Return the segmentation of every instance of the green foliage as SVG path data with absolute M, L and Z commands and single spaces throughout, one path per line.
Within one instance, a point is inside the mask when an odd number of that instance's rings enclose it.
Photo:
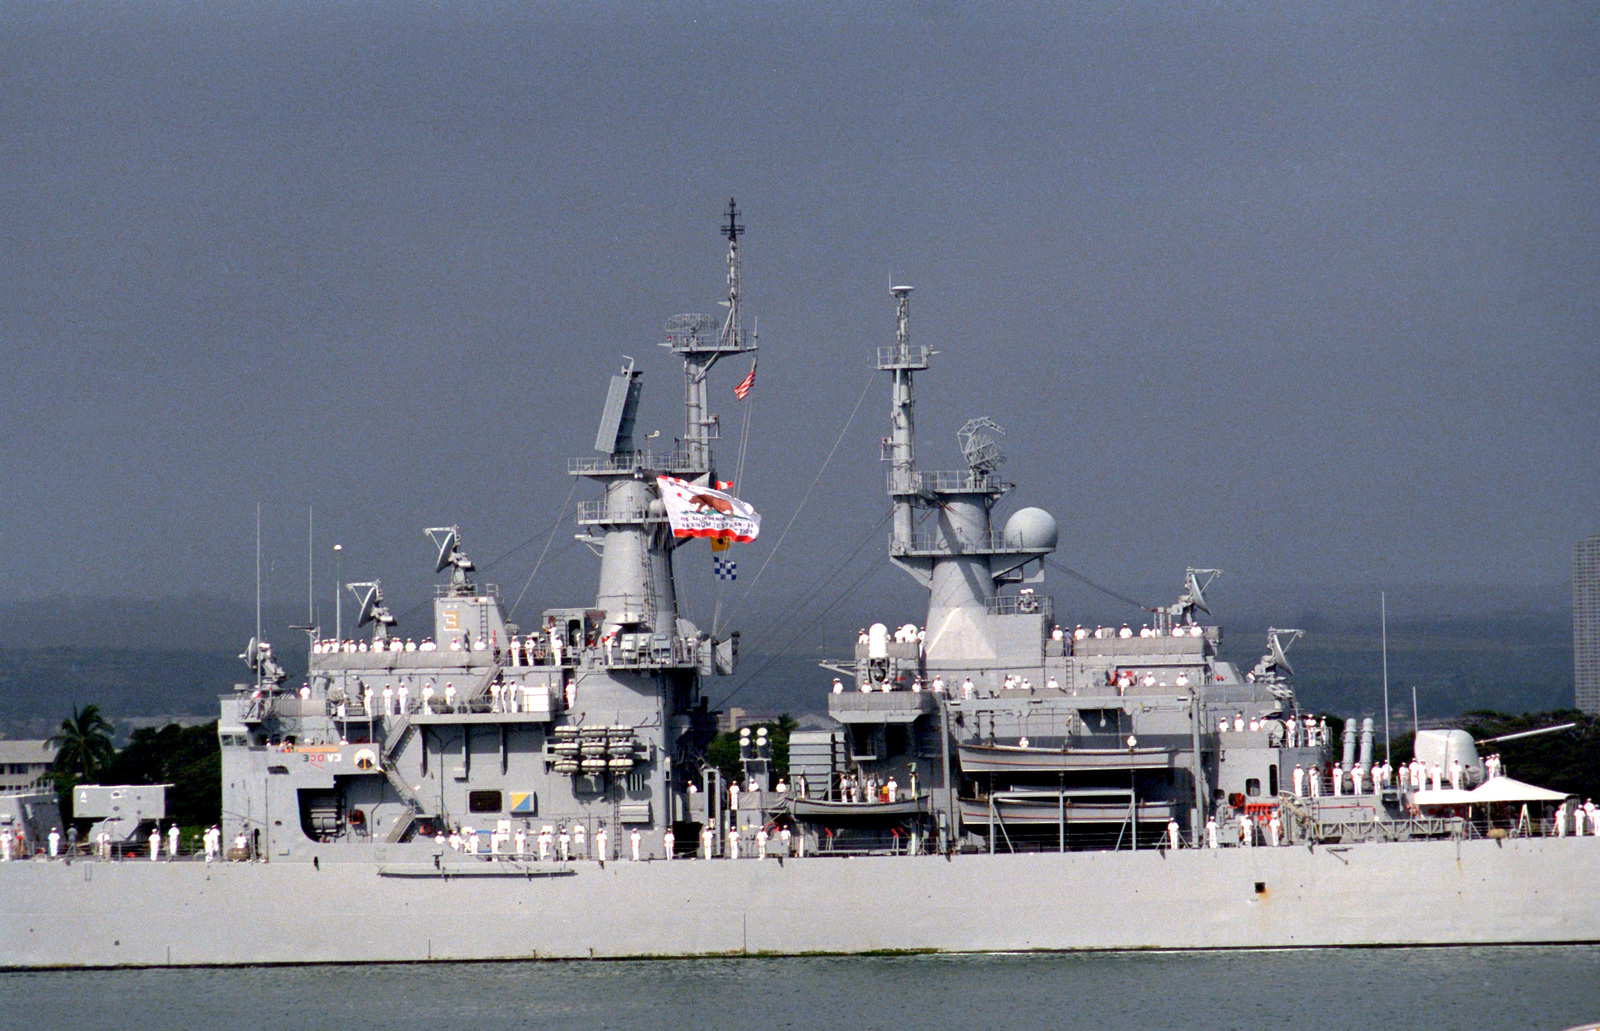
M 221 819 L 221 760 L 216 721 L 187 728 L 173 723 L 157 728 L 141 728 L 134 731 L 128 744 L 107 768 L 102 779 L 108 783 L 145 784 L 171 784 L 167 797 L 168 816 L 184 827 L 207 826 Z
M 1573 710 L 1513 715 L 1479 710 L 1465 714 L 1459 725 L 1477 740 L 1570 722 L 1578 724 L 1574 728 L 1517 740 L 1480 744 L 1477 749 L 1481 755 L 1499 752 L 1508 776 L 1533 784 L 1575 794 L 1581 799 L 1600 797 L 1600 718 Z
M 744 776 L 743 765 L 740 755 L 737 735 L 732 733 L 718 733 L 706 749 L 706 760 L 708 764 L 718 769 L 725 781 L 742 781 Z
M 745 772 L 739 749 L 739 735 L 735 733 L 718 733 L 706 750 L 706 762 L 718 769 L 726 781 L 744 780 Z M 790 733 L 799 726 L 795 719 L 785 712 L 775 722 L 769 721 L 749 725 L 753 735 L 756 727 L 764 726 L 768 728 L 769 751 L 775 775 L 780 778 L 788 776 Z
M 96 780 L 113 760 L 116 752 L 112 740 L 113 728 L 94 704 L 80 709 L 74 708 L 71 716 L 62 720 L 56 734 L 49 740 L 57 749 L 50 776 L 55 785 L 59 807 L 64 819 L 70 818 L 73 788 L 79 783 Z

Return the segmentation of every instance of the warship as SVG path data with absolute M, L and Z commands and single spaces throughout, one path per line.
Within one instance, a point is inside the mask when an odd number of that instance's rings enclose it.
M 725 312 L 670 317 L 663 346 L 683 363 L 683 435 L 659 451 L 635 434 L 644 374 L 632 358 L 607 380 L 593 452 L 568 462 L 567 473 L 596 487 L 576 511 L 580 538 L 600 559 L 593 603 L 546 608 L 528 628 L 514 622 L 494 585 L 479 581 L 460 526 L 425 527 L 438 583 L 426 632 L 398 626 L 377 579 L 354 583 L 356 637 L 309 628 L 305 677 L 294 684 L 260 631 L 244 653 L 254 679 L 221 698 L 223 822 L 193 861 L 35 861 L 0 865 L 0 967 L 128 966 L 832 952 L 1255 947 L 1600 941 L 1600 897 L 1581 887 L 1600 879 L 1600 827 L 1563 796 L 1498 775 L 1461 731 L 1419 734 L 1416 761 L 1395 771 L 1375 757 L 1373 720 L 1328 721 L 1298 705 L 1288 652 L 1301 630 L 1274 627 L 1249 671 L 1221 657 L 1222 629 L 1208 620 L 1216 569 L 1185 569 L 1175 599 L 1135 625 L 1079 625 L 1060 615 L 1042 587 L 1059 539 L 1054 517 L 1035 506 L 1000 515 L 1014 488 L 1002 479 L 1001 428 L 982 416 L 961 427 L 957 469 L 925 469 L 917 461 L 914 382 L 937 352 L 912 340 L 911 287 L 893 286 L 894 334 L 871 358 L 890 386 L 890 427 L 880 446 L 892 511 L 887 556 L 928 598 L 922 623 L 865 626 L 816 679 L 831 729 L 791 732 L 787 770 L 775 770 L 764 726 L 739 730 L 743 768 L 731 781 L 706 756 L 719 724 L 707 690 L 738 666 L 740 635 L 703 630 L 680 612 L 674 575 L 678 549 L 707 541 L 719 574 L 732 574 L 731 547 L 759 539 L 761 516 L 718 471 L 710 373 L 725 359 L 750 357 L 737 397 L 752 386 L 758 343 L 744 328 L 738 209 L 731 201 L 721 231 L 728 247 Z M 80 789 L 106 818 L 89 837 L 141 847 L 156 827 L 161 794 Z

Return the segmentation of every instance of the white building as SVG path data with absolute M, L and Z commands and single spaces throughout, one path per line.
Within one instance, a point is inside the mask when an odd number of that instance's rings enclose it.
M 57 748 L 46 740 L 10 740 L 0 739 L 0 793 L 10 793 L 35 789 L 48 773 L 56 754 Z

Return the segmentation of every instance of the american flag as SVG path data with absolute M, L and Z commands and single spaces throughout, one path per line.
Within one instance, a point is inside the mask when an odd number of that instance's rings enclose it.
M 746 398 L 753 386 L 756 372 L 756 362 L 753 360 L 751 369 L 748 373 L 734 388 L 734 393 L 737 399 L 742 400 Z
M 737 580 L 737 562 L 723 559 L 717 556 L 713 556 L 713 571 L 716 578 L 729 581 Z

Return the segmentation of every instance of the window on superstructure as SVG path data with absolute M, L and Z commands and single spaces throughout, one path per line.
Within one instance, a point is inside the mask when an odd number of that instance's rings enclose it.
M 1261 793 L 1261 786 L 1259 778 L 1248 778 L 1245 783 L 1245 792 L 1248 797 L 1259 797 Z
M 469 812 L 477 814 L 490 813 L 498 813 L 502 811 L 502 792 L 495 790 L 479 790 L 468 792 L 468 804 Z

